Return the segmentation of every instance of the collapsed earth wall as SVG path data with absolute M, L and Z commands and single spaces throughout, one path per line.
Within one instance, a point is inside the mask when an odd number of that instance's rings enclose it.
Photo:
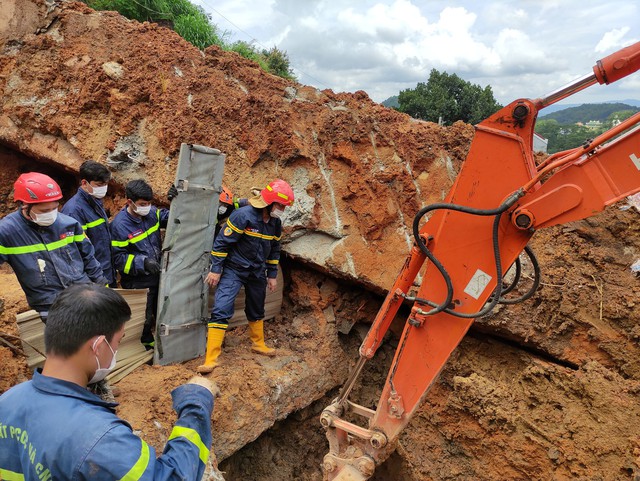
M 0 13 L 0 143 L 2 216 L 11 210 L 11 184 L 19 172 L 35 169 L 47 171 L 62 181 L 66 195 L 72 195 L 78 166 L 88 157 L 110 165 L 115 177 L 107 204 L 113 214 L 122 204 L 122 187 L 130 178 L 146 178 L 154 188 L 160 203 L 173 178 L 181 142 L 217 147 L 228 155 L 224 181 L 240 196 L 278 176 L 290 181 L 297 199 L 285 220 L 285 260 L 286 296 L 283 314 L 267 327 L 267 336 L 281 352 L 277 359 L 258 358 L 250 353 L 243 328 L 228 334 L 219 368 L 212 374 L 223 391 L 213 416 L 214 446 L 219 459 L 227 459 L 231 479 L 320 479 L 318 466 L 325 449 L 313 402 L 334 391 L 345 379 L 357 355 L 358 336 L 338 334 L 338 324 L 371 320 L 409 250 L 412 217 L 421 206 L 440 200 L 451 184 L 474 135 L 471 127 L 460 123 L 448 128 L 414 120 L 372 102 L 363 91 L 352 94 L 318 90 L 270 75 L 242 57 L 211 47 L 202 53 L 166 28 L 126 20 L 115 13 L 92 11 L 81 3 L 6 0 Z M 597 217 L 537 233 L 532 242 L 543 268 L 543 285 L 534 298 L 477 321 L 472 333 L 457 350 L 420 411 L 401 436 L 399 449 L 386 468 L 398 479 L 635 479 L 640 473 L 639 365 L 640 307 L 637 279 L 628 266 L 640 257 L 638 212 L 613 206 Z M 199 360 L 168 367 L 143 367 L 121 382 L 120 414 L 159 450 L 173 422 L 169 390 L 190 377 Z M 27 308 L 11 271 L 1 268 L 3 306 L 0 330 L 15 334 L 14 313 Z M 393 340 L 372 362 L 356 397 L 370 406 L 376 402 L 393 349 Z M 29 376 L 19 352 L 0 345 L 0 392 Z M 249 465 L 233 459 L 235 454 L 257 460 Z

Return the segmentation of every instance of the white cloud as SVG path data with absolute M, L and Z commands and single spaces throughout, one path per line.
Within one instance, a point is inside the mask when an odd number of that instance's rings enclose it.
M 595 47 L 595 51 L 599 53 L 608 52 L 614 50 L 619 49 L 625 46 L 626 42 L 623 40 L 625 36 L 630 30 L 630 28 L 625 26 L 621 28 L 611 30 L 607 32 L 603 35 L 601 39 Z
M 301 82 L 336 91 L 366 90 L 374 100 L 381 101 L 427 79 L 431 69 L 455 73 L 471 83 L 491 86 L 498 101 L 504 104 L 521 97 L 544 95 L 589 72 L 599 58 L 633 42 L 632 36 L 640 22 L 640 4 L 626 0 L 609 0 L 605 3 L 580 0 L 485 0 L 431 0 L 427 1 L 405 0 L 269 0 L 257 3 L 249 0 L 198 1 L 206 10 L 208 6 L 242 29 L 234 37 L 268 47 L 275 45 L 286 51 Z M 633 79 L 582 94 L 596 101 L 618 99 L 624 90 L 625 98 L 638 98 L 640 94 L 630 92 L 628 86 L 640 81 L 640 73 L 636 73 Z M 226 30 L 234 29 L 213 11 L 212 20 Z

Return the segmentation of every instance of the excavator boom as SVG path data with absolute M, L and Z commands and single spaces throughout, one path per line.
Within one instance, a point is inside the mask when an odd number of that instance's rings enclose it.
M 527 244 L 535 230 L 591 216 L 613 203 L 640 190 L 640 113 L 581 147 L 552 156 L 539 166 L 535 163 L 532 147 L 535 122 L 539 110 L 595 83 L 611 83 L 640 69 L 640 41 L 597 62 L 594 72 L 551 94 L 536 100 L 516 100 L 476 126 L 476 131 L 469 153 L 455 182 L 444 202 L 425 207 L 417 213 L 413 226 L 415 243 L 360 348 L 360 359 L 337 399 L 322 412 L 321 421 L 327 432 L 330 449 L 324 460 L 325 478 L 329 480 L 362 481 L 368 479 L 393 450 L 396 439 L 422 403 L 430 387 L 476 318 L 486 314 L 499 302 L 503 302 L 503 276 L 524 250 L 537 268 L 535 257 Z M 366 361 L 373 357 L 398 310 L 405 300 L 413 303 L 375 411 L 347 400 L 352 388 Z M 367 427 L 361 427 L 343 419 L 348 412 L 367 418 Z M 424 266 L 423 281 L 416 295 L 410 295 L 410 290 L 417 275 Z M 526 297 L 535 291 L 535 285 Z

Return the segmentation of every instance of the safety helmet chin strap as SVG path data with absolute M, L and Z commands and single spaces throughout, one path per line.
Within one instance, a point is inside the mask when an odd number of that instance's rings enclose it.
M 17 203 L 21 211 L 25 213 L 27 217 L 31 218 L 30 214 L 33 206 L 33 204 L 27 204 L 21 201 L 18 201 Z

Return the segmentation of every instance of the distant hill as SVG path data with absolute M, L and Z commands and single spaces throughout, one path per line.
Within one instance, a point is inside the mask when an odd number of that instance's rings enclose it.
M 555 120 L 561 124 L 575 124 L 579 122 L 585 123 L 592 120 L 601 121 L 605 121 L 612 113 L 621 111 L 630 110 L 636 112 L 640 111 L 640 101 L 638 106 L 631 105 L 626 103 L 611 103 L 585 104 L 552 112 L 540 117 L 546 120 Z
M 393 96 L 381 102 L 383 103 L 381 104 L 389 108 L 395 108 L 399 107 L 398 96 Z
M 621 103 L 634 106 L 635 107 L 640 107 L 640 100 L 630 99 L 626 99 L 618 102 L 619 103 Z
M 545 108 L 538 113 L 538 118 L 542 118 L 552 113 L 560 111 L 571 108 L 580 106 L 582 104 L 565 104 L 561 105 L 557 104 L 553 104 Z

